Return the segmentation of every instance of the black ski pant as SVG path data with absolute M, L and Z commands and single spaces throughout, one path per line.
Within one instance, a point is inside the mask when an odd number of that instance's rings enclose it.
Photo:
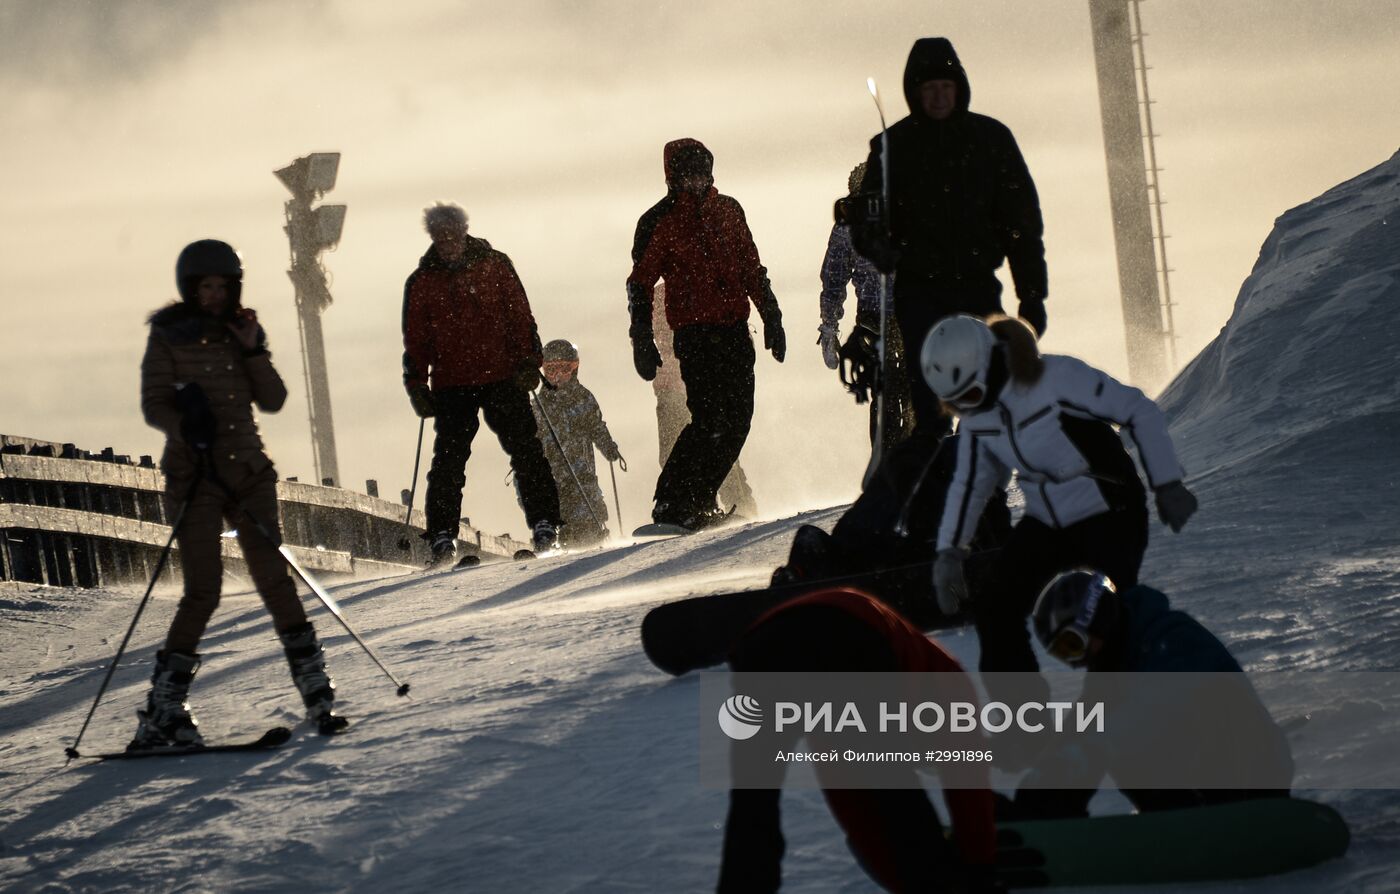
M 961 313 L 984 317 L 1002 312 L 1001 299 L 1002 285 L 992 271 L 950 283 L 938 278 L 900 269 L 895 277 L 894 306 L 910 368 L 908 380 L 916 428 L 926 437 L 941 438 L 952 430 L 952 418 L 922 376 L 920 359 L 926 335 L 944 318 Z
M 436 408 L 433 461 L 429 472 L 426 505 L 427 529 L 430 534 L 446 532 L 456 536 L 461 513 L 462 492 L 465 485 L 465 469 L 482 415 L 511 460 L 528 524 L 532 527 L 541 520 L 559 525 L 559 499 L 549 464 L 538 439 L 535 419 L 528 394 L 508 379 L 479 386 L 448 387 L 432 392 Z
M 674 334 L 674 351 L 686 389 L 690 420 L 678 437 L 656 483 L 655 500 L 688 511 L 713 509 L 717 491 L 737 460 L 748 437 L 754 409 L 756 355 L 746 322 L 722 325 L 700 324 L 678 328 Z
M 891 788 L 826 790 L 824 794 L 855 858 L 873 878 L 899 882 L 891 891 L 937 891 L 964 871 L 959 857 L 944 836 L 942 823 L 925 790 L 915 782 L 914 769 L 900 766 L 890 774 Z M 824 605 L 803 605 L 776 612 L 749 630 L 731 652 L 730 666 L 737 672 L 892 672 L 904 670 L 889 640 L 842 609 Z M 786 765 L 773 764 L 772 788 L 732 789 L 725 830 L 718 894 L 778 892 L 785 844 L 781 831 L 780 798 Z M 773 749 L 794 750 L 802 736 L 765 732 L 759 734 L 772 739 Z M 817 740 L 812 750 L 825 747 Z
M 1055 528 L 1027 515 L 1017 524 L 1001 554 L 997 585 L 974 601 L 973 610 L 981 653 L 979 669 L 984 672 L 1033 672 L 1039 670 L 1026 622 L 1042 589 L 1059 573 L 1079 567 L 1092 567 L 1106 574 L 1120 591 L 1136 585 L 1140 566 L 1148 541 L 1148 521 L 1145 494 L 1139 489 L 1135 500 L 1063 528 Z

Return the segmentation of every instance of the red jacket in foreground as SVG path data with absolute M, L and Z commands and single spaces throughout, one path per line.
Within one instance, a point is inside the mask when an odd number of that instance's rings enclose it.
M 431 381 L 432 389 L 482 385 L 509 379 L 524 363 L 539 367 L 542 353 L 536 324 L 522 285 L 508 257 L 482 240 L 468 237 L 467 253 L 459 264 L 449 266 L 431 247 L 405 285 L 403 320 L 405 352 L 403 360 L 405 385 L 411 387 Z
M 892 647 L 900 671 L 914 673 L 940 672 L 951 675 L 944 685 L 949 698 L 976 704 L 979 700 L 972 683 L 957 660 L 887 605 L 869 594 L 851 588 L 831 588 L 802 596 L 774 608 L 755 622 L 755 627 L 774 614 L 803 605 L 825 605 L 847 612 L 858 622 L 878 632 Z M 951 820 L 955 843 L 967 864 L 992 864 L 995 852 L 994 802 L 987 765 L 980 763 L 938 765 L 958 774 L 958 787 L 942 790 Z M 881 882 L 891 884 L 894 874 L 889 842 L 881 835 L 878 818 L 869 816 L 870 803 L 862 790 L 827 789 L 824 793 L 830 809 L 845 832 L 851 846 L 871 875 Z

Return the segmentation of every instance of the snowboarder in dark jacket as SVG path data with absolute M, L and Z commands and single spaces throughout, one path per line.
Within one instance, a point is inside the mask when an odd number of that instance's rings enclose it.
M 949 314 L 966 313 L 985 317 L 1002 311 L 1000 282 L 995 273 L 1005 259 L 1009 263 L 1022 317 L 1041 335 L 1046 327 L 1047 276 L 1042 238 L 1043 224 L 1035 185 L 1010 129 L 993 118 L 970 112 L 970 83 L 952 45 L 946 38 L 921 38 L 912 47 L 904 72 L 903 91 L 911 114 L 889 127 L 890 177 L 889 233 L 881 221 L 867 218 L 858 223 L 853 234 L 857 249 L 885 272 L 895 273 L 894 311 L 905 342 L 916 350 L 936 323 Z M 910 377 L 917 426 L 939 437 L 952 427 L 938 401 L 918 376 Z M 862 194 L 879 195 L 884 162 L 879 135 L 873 137 Z
M 779 308 L 739 202 L 717 192 L 713 185 L 713 156 L 699 140 L 683 139 L 666 144 L 663 157 L 669 194 L 639 220 L 633 247 L 634 266 L 627 282 L 634 364 L 641 378 L 651 382 L 662 362 L 653 338 L 653 289 L 664 278 L 666 319 L 674 333 L 674 349 L 686 389 L 691 421 L 681 433 L 657 481 L 653 522 L 701 528 L 725 516 L 715 505 L 716 493 L 746 443 L 754 408 L 754 350 L 747 323 L 751 301 L 763 322 L 764 345 L 780 363 L 785 356 L 786 342 Z
M 1236 784 L 1233 788 L 1124 788 L 1123 793 L 1140 811 L 1163 810 L 1263 797 L 1287 797 L 1292 782 L 1293 762 L 1288 742 L 1226 646 L 1190 615 L 1171 608 L 1165 594 L 1141 584 L 1120 592 L 1105 574 L 1088 568 L 1062 573 L 1044 589 L 1032 614 L 1036 635 L 1049 654 L 1073 667 L 1087 668 L 1081 702 L 1103 702 L 1111 721 L 1105 734 L 1086 736 L 1050 749 L 1039 757 L 1019 789 L 1013 804 L 1002 804 L 1010 819 L 1087 816 L 1087 806 L 1105 774 L 1128 780 L 1163 776 L 1164 747 L 1181 767 L 1209 765 L 1211 774 Z M 1134 673 L 1189 673 L 1180 685 L 1145 686 Z M 1229 717 L 1228 732 L 1200 718 L 1202 700 L 1212 701 L 1211 718 Z
M 542 347 L 525 291 L 508 256 L 468 234 L 466 213 L 458 205 L 438 204 L 425 210 L 423 223 L 433 243 L 405 283 L 403 316 L 404 384 L 414 411 L 421 417 L 435 416 L 434 457 L 428 476 L 427 529 L 434 564 L 454 557 L 467 459 L 482 416 L 501 441 L 515 473 L 536 551 L 557 548 L 558 494 L 538 438 L 528 395 L 539 386 Z

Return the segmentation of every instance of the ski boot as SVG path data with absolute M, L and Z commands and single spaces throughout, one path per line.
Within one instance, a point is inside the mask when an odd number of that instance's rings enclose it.
M 433 535 L 430 540 L 430 547 L 431 555 L 427 562 L 426 568 L 432 568 L 444 565 L 450 565 L 456 557 L 456 541 L 452 533 L 443 531 Z
M 533 525 L 532 538 L 532 550 L 537 556 L 549 552 L 558 551 L 560 547 L 558 530 L 554 524 L 547 520 L 541 520 Z
M 331 735 L 346 729 L 349 720 L 333 713 L 334 685 L 326 670 L 323 650 L 311 623 L 307 622 L 279 634 L 291 671 L 292 678 L 303 699 L 308 719 L 321 735 Z
M 157 655 L 146 707 L 137 711 L 139 720 L 138 729 L 133 739 L 127 746 L 128 751 L 144 750 L 175 746 L 182 747 L 198 747 L 204 744 L 196 719 L 189 712 L 186 702 L 190 685 L 201 662 L 197 654 L 160 650 Z

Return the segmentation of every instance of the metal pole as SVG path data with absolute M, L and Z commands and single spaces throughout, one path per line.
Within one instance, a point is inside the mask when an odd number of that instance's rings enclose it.
M 418 434 L 413 475 L 408 504 L 404 522 L 405 530 L 399 541 L 398 545 L 401 550 L 411 550 L 411 541 L 408 535 L 411 530 L 411 515 L 416 494 L 416 489 L 421 459 L 421 450 L 426 422 L 426 418 L 420 417 L 420 426 Z
M 613 462 L 609 461 L 610 474 L 614 496 L 615 507 L 617 515 L 617 523 L 620 531 L 626 531 L 622 518 L 615 471 Z M 625 460 L 619 453 L 619 462 L 624 472 L 627 470 Z
M 536 393 L 532 391 L 531 396 L 545 423 L 579 491 L 591 515 L 602 530 L 606 530 L 606 526 L 592 505 L 567 455 L 554 427 Z
M 203 478 L 204 459 L 201 455 L 197 465 L 195 478 L 182 502 L 171 528 L 171 534 L 161 553 L 154 572 L 125 635 L 110 666 L 80 730 L 72 745 L 64 750 L 70 761 L 81 756 L 78 747 L 125 651 L 156 584 L 163 570 L 187 511 Z

